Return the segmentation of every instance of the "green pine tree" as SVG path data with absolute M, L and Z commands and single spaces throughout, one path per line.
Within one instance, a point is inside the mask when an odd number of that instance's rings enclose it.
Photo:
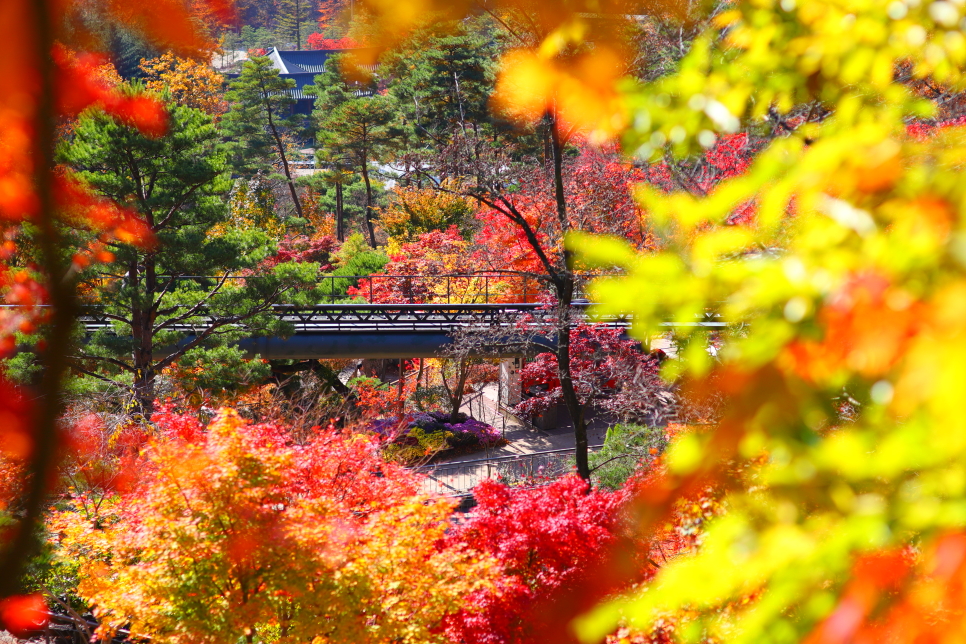
M 314 24 L 312 19 L 314 12 L 314 0 L 282 0 L 278 3 L 275 34 L 286 43 L 294 43 L 297 50 L 301 50 Z
M 254 57 L 243 64 L 240 76 L 231 82 L 226 97 L 229 103 L 229 111 L 222 117 L 221 126 L 229 140 L 233 167 L 236 171 L 251 176 L 259 172 L 271 174 L 279 167 L 290 192 L 296 214 L 300 219 L 304 216 L 291 165 L 287 140 L 298 134 L 301 118 L 293 112 L 295 101 L 290 92 L 295 86 L 295 80 L 281 78 L 267 57 Z
M 345 56 L 333 56 L 327 61 L 326 72 L 316 78 L 316 101 L 313 115 L 317 123 L 316 156 L 319 163 L 335 170 L 349 170 L 361 176 L 366 190 L 364 221 L 370 244 L 375 248 L 376 242 L 373 221 L 375 213 L 373 166 L 391 160 L 393 154 L 402 148 L 410 137 L 395 97 L 376 93 L 373 86 L 351 81 L 343 69 L 346 61 Z
M 121 243 L 112 244 L 116 259 L 104 275 L 91 276 L 102 301 L 100 312 L 110 323 L 81 343 L 73 359 L 77 371 L 131 389 L 137 410 L 147 415 L 152 411 L 156 379 L 161 370 L 176 363 L 205 366 L 206 374 L 214 384 L 227 384 L 242 366 L 242 353 L 230 345 L 242 337 L 260 333 L 284 333 L 286 328 L 267 312 L 295 283 L 310 283 L 319 267 L 312 265 L 282 265 L 261 276 L 239 283 L 225 276 L 253 266 L 275 249 L 265 233 L 251 229 L 210 232 L 229 217 L 223 194 L 230 188 L 227 157 L 218 131 L 208 115 L 191 108 L 169 104 L 169 131 L 164 137 L 150 138 L 98 111 L 87 111 L 77 122 L 74 136 L 58 151 L 62 161 L 75 169 L 98 193 L 137 208 L 158 239 L 155 245 L 147 249 Z M 252 362 L 249 368 L 268 368 Z
M 388 75 L 394 79 L 390 92 L 396 96 L 417 136 L 424 145 L 437 149 L 448 144 L 455 134 L 490 126 L 494 121 L 489 108 L 490 97 L 494 90 L 499 49 L 496 40 L 481 27 L 478 20 L 455 24 L 445 23 L 427 32 L 418 34 L 397 50 L 386 64 Z

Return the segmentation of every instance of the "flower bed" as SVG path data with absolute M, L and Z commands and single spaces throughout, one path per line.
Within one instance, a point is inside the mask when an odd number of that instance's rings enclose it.
M 427 461 L 442 452 L 453 450 L 459 453 L 468 453 L 503 443 L 504 439 L 498 430 L 490 425 L 459 412 L 453 423 L 450 414 L 437 412 L 409 414 L 403 418 L 393 417 L 372 421 L 369 426 L 370 431 L 385 438 L 386 442 L 383 452 L 386 459 L 409 465 Z

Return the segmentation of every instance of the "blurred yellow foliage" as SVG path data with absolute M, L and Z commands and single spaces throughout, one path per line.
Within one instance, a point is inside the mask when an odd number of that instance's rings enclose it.
M 769 1 L 735 2 L 695 43 L 676 74 L 628 89 L 625 100 L 634 125 L 622 137 L 630 150 L 647 160 L 699 152 L 731 132 L 772 132 L 747 173 L 719 184 L 706 197 L 642 187 L 638 196 L 666 245 L 660 252 L 639 256 L 626 243 L 571 236 L 570 245 L 589 262 L 627 270 L 626 278 L 599 280 L 593 293 L 605 312 L 634 311 L 635 333 L 645 341 L 665 331 L 668 320 L 689 324 L 711 313 L 727 324 L 722 350 L 710 355 L 706 330 L 694 325 L 677 328 L 687 347 L 664 368 L 700 391 L 713 387 L 727 400 L 722 416 L 708 435 L 688 435 L 675 442 L 666 458 L 672 477 L 642 505 L 643 515 L 658 523 L 674 499 L 699 481 L 714 481 L 726 491 L 724 516 L 711 522 L 701 549 L 662 568 L 645 592 L 606 604 L 578 620 L 575 627 L 588 643 L 614 631 L 619 624 L 646 630 L 665 614 L 688 614 L 685 638 L 741 642 L 956 642 L 966 639 L 963 538 L 966 527 L 966 420 L 962 396 L 966 375 L 966 187 L 960 175 L 966 152 L 966 133 L 958 123 L 930 125 L 937 108 L 914 91 L 918 78 L 942 84 L 952 93 L 963 88 L 966 43 L 961 31 L 966 10 L 956 2 Z M 744 229 L 720 225 L 740 203 L 755 203 L 755 222 Z M 725 475 L 737 464 L 749 468 L 743 480 Z M 910 83 L 896 82 L 898 69 L 909 70 Z

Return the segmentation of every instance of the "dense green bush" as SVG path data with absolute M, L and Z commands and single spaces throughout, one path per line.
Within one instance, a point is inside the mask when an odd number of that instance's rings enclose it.
M 589 459 L 593 482 L 598 486 L 616 490 L 620 488 L 628 478 L 640 468 L 650 462 L 666 448 L 668 442 L 663 427 L 649 427 L 633 424 L 618 424 L 609 428 L 602 449 L 590 455 Z

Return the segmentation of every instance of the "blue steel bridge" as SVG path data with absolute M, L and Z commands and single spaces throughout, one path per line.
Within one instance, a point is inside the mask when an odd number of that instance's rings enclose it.
M 515 321 L 526 315 L 549 322 L 552 315 L 543 304 L 533 302 L 546 293 L 546 282 L 535 277 L 494 273 L 467 275 L 416 275 L 324 276 L 320 278 L 321 303 L 313 306 L 274 305 L 271 313 L 292 326 L 293 334 L 287 337 L 255 336 L 241 340 L 238 344 L 250 356 L 258 355 L 268 360 L 338 358 L 402 358 L 435 357 L 443 346 L 451 341 L 450 332 L 461 327 L 513 326 Z M 603 316 L 590 313 L 591 304 L 584 299 L 574 304 L 574 321 L 629 327 L 631 319 L 628 315 Z M 114 323 L 95 306 L 85 306 L 79 320 L 90 334 L 102 328 L 114 328 Z M 185 342 L 190 342 L 196 329 L 207 324 L 203 314 L 194 318 L 199 323 L 165 327 L 186 333 Z M 361 284 L 355 297 L 368 297 L 369 302 L 346 302 L 345 283 Z M 551 349 L 556 345 L 554 337 L 536 337 L 533 344 Z M 387 292 L 400 303 L 370 303 Z M 719 322 L 704 320 L 690 324 L 712 327 L 724 326 Z M 179 279 L 215 282 L 212 277 L 188 277 Z M 419 303 L 424 299 L 445 300 L 445 303 Z M 503 357 L 510 357 L 512 349 L 502 348 Z
M 238 343 L 247 353 L 271 360 L 290 359 L 347 358 L 405 358 L 434 357 L 451 339 L 450 333 L 457 328 L 502 325 L 509 327 L 517 317 L 528 314 L 537 318 L 544 317 L 543 305 L 531 303 L 433 304 L 362 304 L 327 304 L 308 307 L 277 305 L 272 308 L 272 314 L 291 325 L 294 333 L 287 337 L 260 336 L 244 339 Z M 99 307 L 85 307 L 79 320 L 90 334 L 104 327 L 113 328 L 113 321 L 99 314 Z M 613 325 L 628 326 L 628 321 L 624 316 L 592 317 L 585 314 L 586 305 L 578 305 L 580 312 L 574 317 Z M 167 328 L 184 332 L 188 343 L 191 339 L 197 326 L 186 324 Z M 554 345 L 553 337 L 538 337 L 533 343 L 551 349 Z

